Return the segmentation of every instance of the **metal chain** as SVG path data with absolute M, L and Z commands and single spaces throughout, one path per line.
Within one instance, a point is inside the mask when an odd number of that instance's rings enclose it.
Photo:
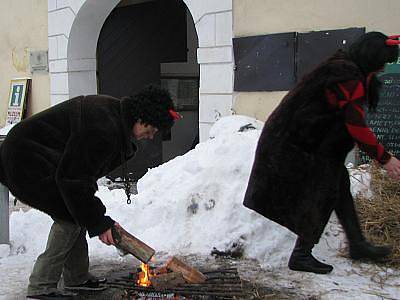
M 125 191 L 127 198 L 127 204 L 131 204 L 131 198 L 130 200 L 131 192 L 131 188 L 132 184 L 127 172 L 127 164 L 126 160 L 125 160 L 122 166 L 123 176 L 123 182 Z

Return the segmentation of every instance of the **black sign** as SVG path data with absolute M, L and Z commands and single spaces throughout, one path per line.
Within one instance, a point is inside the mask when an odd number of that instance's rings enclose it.
M 286 33 L 281 33 L 258 36 L 242 37 L 233 39 L 233 44 L 235 63 L 234 90 L 237 91 L 286 91 L 292 88 L 295 84 L 295 54 L 296 32 L 288 32 Z

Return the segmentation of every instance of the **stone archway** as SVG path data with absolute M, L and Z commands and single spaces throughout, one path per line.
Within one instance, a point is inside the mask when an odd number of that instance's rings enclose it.
M 48 10 L 49 63 L 51 104 L 54 105 L 77 95 L 97 93 L 96 68 L 96 49 L 98 36 L 106 18 L 120 0 L 75 0 L 65 1 L 49 0 Z M 217 1 L 209 0 L 183 0 L 192 14 L 198 36 L 199 46 L 197 52 L 198 62 L 200 66 L 200 113 L 199 120 L 200 140 L 207 139 L 209 130 L 212 125 L 219 117 L 231 114 L 233 95 L 233 62 L 232 39 L 232 0 L 221 0 Z

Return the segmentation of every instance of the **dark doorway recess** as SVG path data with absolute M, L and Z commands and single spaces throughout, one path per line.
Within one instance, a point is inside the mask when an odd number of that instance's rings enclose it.
M 173 62 L 187 62 L 187 8 L 182 0 L 155 0 L 134 4 L 117 6 L 110 14 L 106 20 L 99 35 L 97 50 L 97 64 L 98 92 L 120 98 L 124 96 L 132 95 L 150 84 L 161 85 L 161 64 Z M 143 176 L 149 168 L 157 166 L 163 162 L 163 141 L 171 135 L 158 133 L 153 140 L 135 141 L 139 149 L 135 157 L 128 162 L 128 171 L 131 175 L 132 179 L 136 180 Z M 122 171 L 120 167 L 109 174 L 111 178 L 121 177 Z

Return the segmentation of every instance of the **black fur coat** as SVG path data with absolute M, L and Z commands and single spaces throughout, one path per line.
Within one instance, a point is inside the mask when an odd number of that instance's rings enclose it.
M 339 52 L 318 67 L 301 81 L 293 90 L 289 92 L 267 120 L 258 143 L 255 159 L 244 200 L 245 206 L 286 227 L 305 239 L 317 243 L 322 232 L 335 206 L 337 199 L 350 191 L 349 177 L 344 165 L 344 161 L 347 154 L 354 146 L 354 141 L 346 129 L 343 111 L 329 106 L 325 94 L 326 89 L 334 86 L 338 83 L 349 80 L 360 80 L 365 83 L 366 78 L 355 64 L 347 58 L 345 53 Z
M 111 218 L 105 215 L 106 209 L 100 199 L 94 195 L 98 187 L 96 183 L 97 179 L 105 175 L 120 165 L 123 161 L 133 156 L 136 149 L 135 145 L 131 143 L 131 132 L 133 125 L 132 116 L 128 112 L 129 102 L 111 97 L 110 96 L 81 96 L 61 103 L 22 121 L 12 128 L 0 148 L 0 181 L 5 184 L 16 197 L 23 202 L 48 214 L 52 217 L 74 222 L 86 227 L 91 237 L 98 235 L 110 228 L 114 222 Z

